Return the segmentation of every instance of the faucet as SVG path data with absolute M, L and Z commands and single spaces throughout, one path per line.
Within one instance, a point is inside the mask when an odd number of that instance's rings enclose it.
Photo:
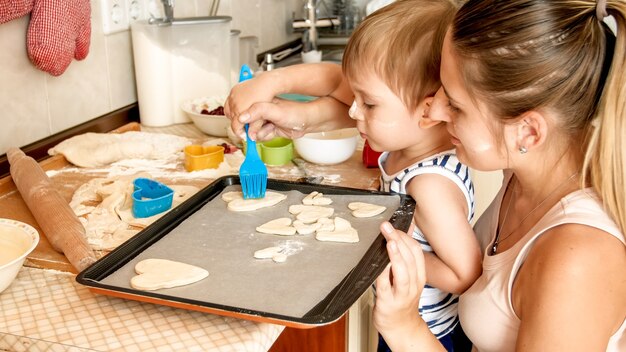
M 170 23 L 173 21 L 174 17 L 174 0 L 161 0 L 163 5 L 164 13 L 164 17 L 163 22 Z
M 304 16 L 306 27 L 306 29 L 303 35 L 303 52 L 313 51 L 317 50 L 317 38 L 318 40 L 316 10 L 318 4 L 318 0 L 305 0 L 304 11 Z

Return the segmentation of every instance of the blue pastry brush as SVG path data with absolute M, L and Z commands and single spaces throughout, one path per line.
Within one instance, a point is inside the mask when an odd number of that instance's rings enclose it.
M 249 125 L 245 123 L 246 141 L 246 155 L 244 161 L 240 167 L 239 173 L 241 186 L 244 199 L 264 198 L 267 186 L 268 171 L 258 154 L 255 141 L 251 140 L 248 133 Z M 239 82 L 244 81 L 253 77 L 253 73 L 249 66 L 244 64 L 241 69 L 240 73 Z

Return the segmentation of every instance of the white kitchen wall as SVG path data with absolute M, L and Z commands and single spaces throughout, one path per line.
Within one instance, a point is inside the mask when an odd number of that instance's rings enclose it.
M 28 59 L 26 48 L 26 35 L 30 17 L 26 16 L 0 25 L 0 154 L 4 154 L 9 147 L 21 147 L 128 105 L 137 101 L 130 32 L 126 31 L 107 35 L 103 34 L 99 0 L 91 0 L 91 19 L 92 35 L 89 55 L 82 61 L 73 61 L 63 75 L 55 77 L 35 68 Z M 292 12 L 301 10 L 302 0 L 221 0 L 219 15 L 233 16 L 232 28 L 243 30 L 240 36 L 257 36 L 259 40 L 258 51 L 264 51 L 300 36 L 289 32 L 288 27 Z M 175 17 L 207 16 L 209 11 L 211 0 L 176 0 Z

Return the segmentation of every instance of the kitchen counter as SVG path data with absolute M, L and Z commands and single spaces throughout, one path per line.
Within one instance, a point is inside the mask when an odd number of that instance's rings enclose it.
M 54 252 L 43 235 L 39 246 L 29 257 L 12 285 L 0 295 L 0 350 L 17 351 L 103 351 L 116 350 L 149 351 L 183 350 L 188 351 L 268 351 L 283 331 L 283 326 L 266 323 L 260 323 L 94 294 L 85 287 L 77 283 L 68 262 L 63 255 Z M 324 176 L 323 183 L 365 189 L 376 189 L 378 182 L 378 169 L 366 169 L 361 162 L 361 154 L 358 150 L 347 162 L 332 166 L 320 166 L 307 163 L 301 168 L 291 164 L 278 167 L 267 167 L 271 178 L 294 180 L 304 177 L 304 171 L 309 176 Z M 10 180 L 0 180 L 0 216 L 30 223 L 41 232 L 17 191 L 10 188 L 11 184 Z M 168 133 L 195 139 L 210 139 L 191 124 L 184 124 L 160 128 L 143 127 L 141 131 Z M 86 180 L 80 177 L 75 185 L 63 178 L 51 177 L 69 202 L 74 190 Z M 62 161 L 49 161 L 44 168 L 54 170 L 69 166 Z M 194 180 L 197 186 L 208 185 L 212 180 Z

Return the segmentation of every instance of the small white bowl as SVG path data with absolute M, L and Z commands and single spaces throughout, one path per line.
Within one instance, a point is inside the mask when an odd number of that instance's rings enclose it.
M 36 229 L 29 225 L 15 220 L 0 218 L 0 292 L 4 291 L 16 277 L 26 258 L 36 247 L 39 241 L 39 235 Z
M 221 137 L 228 137 L 227 129 L 230 128 L 230 119 L 223 115 L 210 115 L 200 113 L 204 109 L 211 111 L 219 107 L 224 105 L 225 97 L 205 97 L 201 98 L 197 98 L 186 101 L 181 104 L 181 108 L 199 129 L 203 132 L 212 136 Z
M 300 138 L 293 140 L 296 151 L 302 158 L 312 163 L 323 165 L 331 165 L 340 163 L 346 161 L 352 156 L 356 149 L 359 137 L 359 131 L 355 128 L 348 128 L 332 131 L 307 134 Z

